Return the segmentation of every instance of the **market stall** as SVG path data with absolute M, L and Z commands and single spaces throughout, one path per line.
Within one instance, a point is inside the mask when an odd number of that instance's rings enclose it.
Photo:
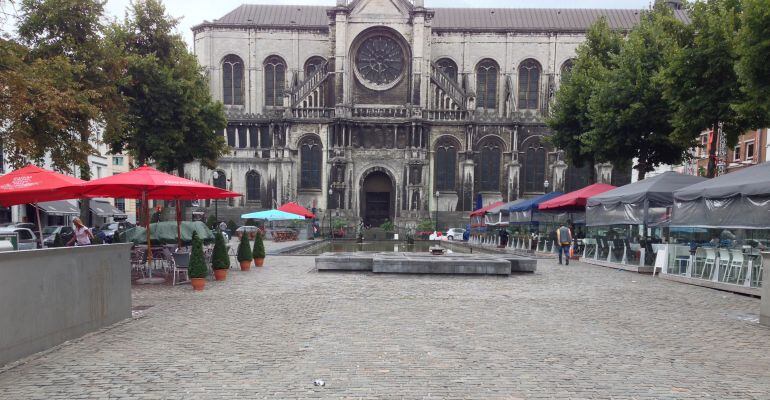
M 667 232 L 663 231 L 670 225 L 674 191 L 702 182 L 706 178 L 672 172 L 665 173 L 614 189 L 589 198 L 586 205 L 586 250 L 595 260 L 613 264 L 634 265 L 633 270 L 641 272 L 654 272 L 655 261 L 653 244 L 660 244 L 667 240 Z

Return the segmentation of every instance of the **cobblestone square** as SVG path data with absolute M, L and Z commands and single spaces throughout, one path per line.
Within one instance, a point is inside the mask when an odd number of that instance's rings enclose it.
M 577 263 L 561 267 L 553 261 L 540 261 L 537 274 L 505 277 L 429 276 L 313 272 L 313 257 L 269 257 L 264 268 L 248 272 L 232 271 L 226 283 L 209 282 L 204 293 L 195 293 L 187 286 L 145 286 L 133 288 L 134 306 L 143 309 L 133 319 L 69 343 L 0 372 L 0 398 L 7 399 L 219 399 L 246 398 L 265 399 L 402 399 L 658 398 L 770 399 L 770 330 L 757 324 L 758 299 Z M 316 379 L 324 380 L 326 386 L 313 386 Z

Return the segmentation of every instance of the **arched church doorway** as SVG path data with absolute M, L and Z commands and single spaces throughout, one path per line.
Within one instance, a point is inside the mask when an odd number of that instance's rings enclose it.
M 362 210 L 361 214 L 365 225 L 373 227 L 378 227 L 386 221 L 393 220 L 393 201 L 395 200 L 392 180 L 386 172 L 378 171 L 374 171 L 365 176 L 362 187 L 361 196 L 361 206 Z

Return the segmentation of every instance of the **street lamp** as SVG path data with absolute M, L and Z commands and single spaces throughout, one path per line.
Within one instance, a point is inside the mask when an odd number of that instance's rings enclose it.
M 544 182 L 544 189 L 545 193 L 548 193 L 548 190 L 550 183 L 547 179 Z
M 436 206 L 435 217 L 435 230 L 438 235 L 438 216 L 439 200 L 440 192 L 438 191 L 435 192 L 436 201 L 435 208 Z
M 219 224 L 218 215 L 218 199 L 215 198 L 214 200 L 215 204 L 215 216 L 217 226 Z M 214 184 L 215 184 L 215 182 L 219 177 L 219 173 L 218 171 L 214 171 L 212 175 L 212 179 Z
M 327 212 L 329 212 L 329 218 L 330 220 L 329 224 L 330 232 L 330 240 L 333 241 L 333 216 L 331 212 L 331 207 L 327 207 Z M 328 192 L 329 196 L 330 201 L 333 195 L 333 189 L 330 187 Z

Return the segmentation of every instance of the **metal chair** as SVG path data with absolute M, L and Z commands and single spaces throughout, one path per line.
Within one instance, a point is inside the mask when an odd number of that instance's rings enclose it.
M 188 269 L 189 265 L 190 257 L 189 251 L 184 253 L 172 253 L 172 287 L 178 283 L 186 283 L 190 281 Z M 181 278 L 183 276 L 185 280 L 177 280 L 177 278 Z
M 711 280 L 714 278 L 717 267 L 716 254 L 716 248 L 705 248 L 705 259 L 703 264 L 703 268 L 701 272 L 700 278 L 703 278 Z M 708 274 L 708 276 L 705 275 Z
M 721 282 L 725 282 L 726 275 L 728 268 L 729 270 L 731 258 L 729 250 L 721 247 L 718 251 L 719 255 L 717 280 Z
M 741 285 L 745 278 L 747 263 L 743 253 L 741 250 L 730 250 L 731 257 L 731 261 L 729 266 L 725 274 L 725 282 L 730 283 L 734 279 L 736 284 Z
M 136 248 L 131 251 L 130 255 L 130 259 L 131 271 L 132 276 L 137 275 L 145 279 L 146 249 Z

